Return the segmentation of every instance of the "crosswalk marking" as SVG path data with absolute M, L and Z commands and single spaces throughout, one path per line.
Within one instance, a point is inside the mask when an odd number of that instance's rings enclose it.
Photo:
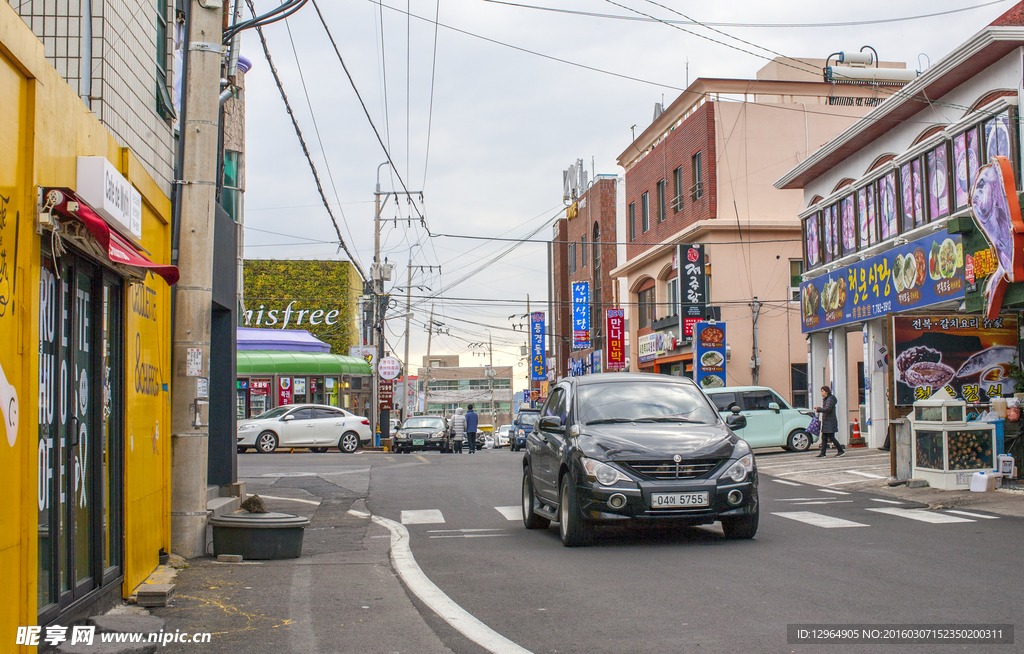
M 818 488 L 819 491 L 833 494 L 838 495 L 849 495 L 849 492 L 830 489 L 824 488 Z
M 852 500 L 828 499 L 830 500 L 823 500 L 809 501 L 797 502 L 796 505 L 821 505 L 843 503 L 851 503 L 854 501 Z
M 968 522 L 974 522 L 974 520 L 945 514 L 920 510 L 905 509 L 892 507 L 893 508 L 869 508 L 865 510 L 874 512 L 887 514 L 934 524 L 942 524 Z
M 862 476 L 867 478 L 876 479 L 882 479 L 887 478 L 882 476 L 863 472 L 856 470 L 843 470 L 843 472 L 856 475 Z
M 799 512 L 776 512 L 771 514 L 819 527 L 828 528 L 868 527 L 868 525 L 812 512 L 801 511 Z
M 945 512 L 960 515 L 974 518 L 987 519 L 998 519 L 998 516 L 986 515 L 963 511 L 957 510 L 948 510 Z
M 782 484 L 792 486 L 800 486 L 801 484 L 794 482 L 778 479 L 773 478 L 772 481 Z
M 445 520 L 440 510 L 431 509 L 425 510 L 402 510 L 400 519 L 402 524 L 443 524 Z
M 871 501 L 892 504 L 896 505 L 903 504 L 903 502 L 894 500 L 877 498 L 870 498 Z
M 522 518 L 522 508 L 518 506 L 504 506 L 500 507 L 493 507 L 509 521 L 515 521 Z

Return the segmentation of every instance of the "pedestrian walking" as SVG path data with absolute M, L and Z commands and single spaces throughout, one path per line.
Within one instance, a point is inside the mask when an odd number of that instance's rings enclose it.
M 462 408 L 458 407 L 450 422 L 450 429 L 452 436 L 453 451 L 461 454 L 463 442 L 466 436 L 466 417 Z
M 478 415 L 474 410 L 474 404 L 468 404 L 468 411 L 465 416 L 469 453 L 471 454 L 475 453 L 476 445 L 476 440 L 478 424 Z
M 836 458 L 845 455 L 845 450 L 836 438 L 836 434 L 838 430 L 838 423 L 836 415 L 837 398 L 832 393 L 829 386 L 821 386 L 822 406 L 815 408 L 816 412 L 821 413 L 821 448 L 817 458 L 821 458 L 826 456 L 829 440 L 833 443 L 838 451 Z

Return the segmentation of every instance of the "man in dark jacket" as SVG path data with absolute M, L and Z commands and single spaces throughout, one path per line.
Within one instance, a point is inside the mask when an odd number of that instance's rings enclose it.
M 838 451 L 836 455 L 837 458 L 845 454 L 845 450 L 841 444 L 837 440 L 835 435 L 838 430 L 838 423 L 836 415 L 837 398 L 832 394 L 829 386 L 821 386 L 821 394 L 823 399 L 822 406 L 815 409 L 821 416 L 821 447 L 820 452 L 817 458 L 825 457 L 828 446 L 828 442 L 831 440 Z
M 465 416 L 466 420 L 466 428 L 469 452 L 471 454 L 475 453 L 478 422 L 478 415 L 474 410 L 474 404 L 468 404 L 468 411 Z

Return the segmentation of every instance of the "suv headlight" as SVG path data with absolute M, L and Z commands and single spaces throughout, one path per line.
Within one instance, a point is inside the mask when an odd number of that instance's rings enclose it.
M 720 478 L 724 480 L 731 480 L 736 483 L 741 482 L 753 471 L 754 465 L 754 457 L 752 453 L 744 456 L 730 466 Z
M 620 481 L 632 481 L 631 479 L 620 472 L 615 468 L 602 462 L 584 457 L 582 457 L 581 462 L 588 476 L 596 478 L 599 483 L 605 486 L 611 486 Z
M 435 438 L 440 438 L 444 436 L 444 431 L 438 431 L 432 432 L 432 437 Z

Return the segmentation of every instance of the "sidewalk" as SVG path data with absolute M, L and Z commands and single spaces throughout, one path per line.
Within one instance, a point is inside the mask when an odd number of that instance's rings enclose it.
M 1006 487 L 989 492 L 971 492 L 967 490 L 942 490 L 929 487 L 909 488 L 905 485 L 889 486 L 889 480 L 870 480 L 862 483 L 844 486 L 845 489 L 876 493 L 890 497 L 923 504 L 932 510 L 938 509 L 971 508 L 999 515 L 1014 517 L 1024 517 L 1024 486 L 1019 480 L 1009 483 Z
M 165 631 L 212 632 L 210 644 L 172 644 L 159 650 L 166 653 L 226 652 L 283 653 L 298 652 L 389 654 L 398 653 L 451 654 L 423 618 L 392 571 L 389 559 L 390 533 L 368 519 L 348 514 L 349 509 L 366 512 L 363 499 L 326 500 L 318 506 L 297 502 L 266 499 L 268 510 L 309 516 L 312 524 L 305 531 L 302 558 L 286 560 L 248 561 L 238 564 L 220 563 L 210 558 L 194 560 L 177 575 L 175 596 L 168 607 L 153 609 L 153 614 L 167 621 Z M 290 489 L 298 499 L 317 500 L 299 489 Z

